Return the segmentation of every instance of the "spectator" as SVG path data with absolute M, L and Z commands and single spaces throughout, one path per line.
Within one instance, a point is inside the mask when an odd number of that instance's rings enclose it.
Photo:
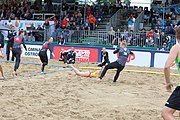
M 60 45 L 64 45 L 65 43 L 65 39 L 62 33 L 59 38 L 58 43 Z
M 130 33 L 128 33 L 128 40 L 126 41 L 127 45 L 135 45 L 136 43 L 135 36 L 133 30 L 130 30 Z
M 163 47 L 159 50 L 162 51 L 169 51 L 167 47 L 167 44 L 165 43 L 163 43 Z
M 146 42 L 146 46 L 149 47 L 154 47 L 154 41 L 151 37 L 151 39 L 147 39 Z
M 9 10 L 11 9 L 7 9 L 6 15 L 6 19 L 9 18 L 10 18 L 11 11 Z
M 166 28 L 168 33 L 169 33 L 171 28 L 171 24 L 173 24 L 170 16 L 166 21 Z
M 32 23 L 30 28 L 29 29 L 30 33 L 29 31 L 29 34 L 25 34 L 29 36 L 26 37 L 30 36 L 30 39 L 27 40 L 34 41 L 35 41 L 35 36 L 34 38 L 35 33 L 35 29 L 36 30 L 34 26 L 34 23 Z
M 113 27 L 111 27 L 109 32 L 108 33 L 109 42 L 112 43 L 113 40 L 115 36 L 115 30 L 114 32 Z
M 139 45 L 141 46 L 145 46 L 146 41 L 147 37 L 146 29 L 144 28 L 143 28 L 140 33 L 140 41 Z
M 48 19 L 46 19 L 43 25 L 43 26 L 45 29 L 49 29 L 50 25 Z
M 62 29 L 66 29 L 64 28 L 68 27 L 69 23 L 69 19 L 65 17 L 62 22 Z
M 91 10 L 90 6 L 87 6 L 87 16 L 89 17 L 91 14 Z
M 154 33 L 153 29 L 150 29 L 150 30 L 147 35 L 147 38 L 146 43 L 147 47 L 152 47 L 154 44 Z
M 52 0 L 48 0 L 45 2 L 47 2 L 46 6 L 46 10 L 49 12 L 53 11 L 52 10 L 52 5 L 53 7 L 52 2 Z
M 62 4 L 62 12 L 61 10 L 62 13 L 61 14 L 63 17 L 67 15 L 68 8 L 68 4 L 67 4 L 66 0 L 64 0 Z
M 68 51 L 67 58 L 67 63 L 70 64 L 74 64 L 75 62 L 76 55 L 74 47 L 73 48 L 72 46 L 70 51 Z
M 32 17 L 32 16 L 27 9 L 26 12 L 24 15 L 24 19 L 26 20 L 30 20 Z
M 157 23 L 155 27 L 155 29 L 159 29 L 161 32 L 163 29 L 163 27 L 160 23 L 160 21 L 157 21 Z
M 43 25 L 43 27 L 45 31 L 44 30 L 45 34 L 45 38 L 46 40 L 49 34 L 49 29 L 50 25 L 48 19 L 46 19 Z
M 10 29 L 12 26 L 12 22 L 10 16 L 6 24 Z
M 37 41 L 44 41 L 42 40 L 43 38 L 44 30 L 43 29 L 39 24 L 36 30 L 35 37 L 36 42 Z
M 128 31 L 125 29 L 124 29 L 121 35 L 122 36 L 122 40 L 123 40 L 127 41 L 128 39 Z
M 95 15 L 97 22 L 98 25 L 101 21 L 102 19 L 102 16 L 98 13 L 100 12 L 96 12 L 96 17 Z
M 70 26 L 70 30 L 77 30 L 76 25 L 76 21 L 75 23 L 74 21 L 72 26 Z
M 84 30 L 84 19 L 82 17 L 79 22 L 79 24 L 80 30 Z
M 150 29 L 150 30 L 147 35 L 147 38 L 150 39 L 154 39 L 154 33 L 153 29 Z
M 87 18 L 86 21 L 84 24 L 84 30 L 90 30 L 90 24 Z
M 158 30 L 155 30 L 154 37 L 154 42 L 158 49 L 160 49 L 160 30 L 156 29 Z
M 18 9 L 15 15 L 15 18 L 16 16 L 19 20 L 21 15 L 21 14 L 19 9 Z
M 4 9 L 2 9 L 0 13 L 0 17 L 4 19 L 5 17 L 6 19 L 6 13 Z
M 165 43 L 167 44 L 168 40 L 167 37 L 164 32 L 161 32 L 160 39 L 160 44 L 161 48 L 164 42 Z
M 75 23 L 74 18 L 75 17 L 71 17 L 69 23 L 70 29 L 73 24 L 74 21 Z
M 119 28 L 115 34 L 115 37 L 112 42 L 113 45 L 120 45 L 121 39 L 121 35 L 120 30 Z
M 128 19 L 128 31 L 133 30 L 134 30 L 135 17 L 134 19 L 133 15 L 132 13 Z
M 166 12 L 165 15 L 165 19 L 167 20 L 170 16 L 168 12 Z
M 66 63 L 67 65 L 67 56 L 68 52 L 67 52 L 63 49 L 61 49 L 59 61 L 63 61 L 65 65 Z
M 170 25 L 170 29 L 169 33 L 175 35 L 175 30 L 177 27 L 177 26 L 176 22 L 172 22 L 174 23 Z
M 152 20 L 152 26 L 153 26 L 157 23 L 159 16 L 158 12 L 156 10 L 154 13 L 153 11 Z
M 25 14 L 23 10 L 20 17 L 20 20 L 23 20 L 24 18 L 24 16 Z
M 96 20 L 96 19 L 91 13 L 88 18 L 88 20 L 90 24 L 90 30 L 95 30 Z

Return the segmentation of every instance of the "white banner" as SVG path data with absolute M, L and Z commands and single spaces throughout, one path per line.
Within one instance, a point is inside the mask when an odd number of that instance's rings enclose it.
M 27 52 L 23 47 L 22 54 L 21 56 L 24 57 L 37 58 L 39 58 L 39 52 L 42 47 L 42 45 L 26 45 L 27 49 Z M 50 51 L 49 50 L 47 51 L 48 59 L 50 58 Z
M 27 30 L 27 27 L 31 27 L 32 22 L 33 23 L 36 30 L 39 24 L 42 28 L 43 27 L 44 21 L 40 21 L 30 20 L 13 20 L 11 21 L 13 26 L 14 26 L 17 33 L 22 29 L 23 30 Z M 51 36 L 54 31 L 55 28 L 52 26 L 48 29 L 50 29 L 47 34 L 49 35 L 47 36 Z M 3 31 L 4 36 L 7 37 L 8 32 L 7 31 Z M 3 20 L 2 24 L 5 25 L 8 21 L 9 20 Z M 54 21 L 49 21 L 49 25 L 53 25 L 54 23 Z
M 155 53 L 154 62 L 154 67 L 159 68 L 163 68 L 168 57 L 169 53 Z
M 139 66 L 143 66 L 150 67 L 151 59 L 151 53 L 149 52 L 133 51 L 131 52 L 133 52 L 135 56 L 130 55 L 127 61 L 127 65 Z M 108 50 L 106 51 L 110 54 L 109 55 L 110 62 L 116 61 L 117 59 L 117 54 L 113 54 L 113 51 L 115 50 Z

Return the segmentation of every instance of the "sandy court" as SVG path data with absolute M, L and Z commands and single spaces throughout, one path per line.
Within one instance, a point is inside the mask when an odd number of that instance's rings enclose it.
M 74 72 L 69 69 L 63 69 L 62 67 L 52 66 L 45 67 L 45 71 L 51 71 L 46 74 L 39 74 L 40 70 L 40 66 L 32 64 L 21 64 L 18 73 L 18 77 L 13 79 L 1 80 L 0 83 L 0 120 L 70 120 L 162 120 L 161 115 L 161 111 L 167 98 L 169 97 L 170 93 L 166 92 L 164 81 L 164 76 L 162 75 L 128 72 L 123 72 L 117 82 L 118 83 L 113 83 L 112 81 L 115 71 L 109 71 L 102 81 L 98 81 L 94 78 L 87 78 L 76 76 Z M 3 67 L 6 77 L 9 78 L 13 68 L 13 63 L 1 63 Z M 163 72 L 163 69 L 148 68 L 142 67 L 136 67 L 128 66 L 124 69 L 142 70 L 155 71 Z M 91 66 L 96 66 L 96 64 L 78 63 L 74 66 L 78 67 Z M 23 58 L 21 62 L 27 62 L 27 61 L 40 63 L 38 59 L 28 59 Z M 175 86 L 178 84 L 179 80 L 177 76 L 172 76 L 171 79 Z M 50 60 L 49 64 L 55 64 L 60 66 L 64 66 L 60 61 Z M 177 112 L 176 114 L 176 118 L 180 119 Z M 27 75 L 36 74 L 33 76 L 27 76 Z M 174 70 L 173 73 L 177 73 Z M 85 71 L 84 69 L 81 71 Z

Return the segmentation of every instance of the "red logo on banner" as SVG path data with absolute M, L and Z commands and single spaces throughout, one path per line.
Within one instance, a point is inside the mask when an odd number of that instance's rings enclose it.
M 90 60 L 90 50 L 83 50 L 77 49 L 75 50 L 76 54 L 76 60 L 78 61 L 85 62 L 89 62 Z
M 97 62 L 98 60 L 98 49 L 94 48 L 75 48 L 76 56 L 76 61 L 85 62 Z M 61 49 L 64 49 L 66 51 L 70 49 L 70 47 L 55 46 L 54 48 L 54 52 L 55 56 L 53 59 L 59 59 L 60 55 Z
M 135 60 L 135 54 L 129 54 L 127 61 L 128 64 L 131 60 Z M 119 55 L 119 53 L 117 53 L 117 58 Z
M 130 61 L 135 59 L 135 55 L 133 54 L 129 54 L 127 61 L 128 64 Z

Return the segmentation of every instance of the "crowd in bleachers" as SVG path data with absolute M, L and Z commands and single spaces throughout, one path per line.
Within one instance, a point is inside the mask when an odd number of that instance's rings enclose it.
M 14 1 L 16 0 L 12 0 L 11 2 L 6 1 L 0 5 L 0 19 L 5 20 L 6 20 L 10 18 L 14 20 L 15 19 L 22 19 L 20 20 L 25 19 L 30 20 L 33 18 L 34 8 L 35 10 L 35 5 L 30 2 L 30 0 L 26 1 L 28 2 L 24 1 L 23 3 L 23 1 L 19 2 L 18 0 Z
M 154 47 L 158 49 L 158 50 L 165 51 L 169 51 L 172 45 L 174 45 L 176 42 L 175 36 L 168 35 L 164 32 L 157 29 L 158 30 L 151 29 L 148 31 L 147 32 L 145 28 L 142 29 L 140 33 L 134 33 L 133 30 L 129 30 L 131 31 L 129 32 L 125 29 L 122 31 L 121 32 L 119 28 L 116 32 L 111 26 L 110 32 L 109 30 L 107 38 L 110 43 L 112 42 L 113 45 L 117 45 L 122 41 L 126 41 L 129 46 L 149 47 Z
M 88 6 L 82 5 L 80 6 L 76 5 L 73 10 L 74 11 L 69 12 L 69 7 L 65 0 L 64 0 L 62 4 L 62 9 L 61 16 L 62 14 L 61 21 L 61 27 L 62 29 L 77 30 L 95 30 L 96 27 L 98 23 L 103 21 L 105 15 L 111 15 L 111 16 L 118 10 L 118 6 L 117 8 L 115 3 L 109 6 L 105 4 L 106 5 L 101 6 L 97 5 L 86 5 Z M 86 12 L 85 14 L 83 13 Z
M 141 12 L 143 8 L 134 8 L 131 12 L 126 15 L 130 16 L 127 21 L 128 27 L 127 25 L 127 30 L 122 31 L 121 32 L 119 28 L 116 33 L 111 27 L 111 31 L 107 33 L 109 34 L 108 38 L 112 41 L 115 39 L 127 40 L 128 45 L 137 46 L 157 47 L 160 49 L 169 50 L 172 44 L 174 44 L 175 39 L 171 35 L 171 38 L 168 34 L 175 35 L 175 29 L 180 23 L 177 19 L 176 13 L 172 11 L 166 11 L 163 15 L 162 9 L 158 10 L 157 7 L 153 7 L 149 12 L 148 9 L 144 9 L 144 15 L 145 25 L 150 25 L 151 30 L 147 30 L 143 28 L 140 33 L 133 33 L 135 19 Z M 63 45 L 73 31 L 78 30 L 89 30 L 87 31 L 95 30 L 98 24 L 104 20 L 106 16 L 111 17 L 117 10 L 122 9 L 128 9 L 122 6 L 121 2 L 117 3 L 108 4 L 100 5 L 78 5 L 77 1 L 73 5 L 69 5 L 65 0 L 63 0 L 61 8 L 61 12 L 60 19 L 56 19 L 54 16 L 55 25 L 56 23 L 56 28 L 52 35 L 59 44 Z M 19 19 L 22 20 L 24 19 L 29 20 L 33 19 L 33 13 L 38 10 L 41 11 L 43 6 L 36 0 L 33 4 L 30 0 L 26 1 L 18 2 L 18 0 L 13 0 L 8 3 L 6 0 L 1 6 L 0 9 L 0 21 L 10 19 L 6 24 L 11 26 L 11 20 L 15 20 Z M 47 18 L 43 26 L 39 26 L 36 29 L 33 25 L 30 30 L 41 30 L 49 28 L 49 23 Z M 41 33 L 32 32 L 25 34 L 30 36 L 30 39 L 39 39 L 38 37 L 44 35 Z M 48 11 L 53 11 L 54 7 L 51 2 L 47 2 L 43 7 Z M 166 49 L 163 48 L 166 46 Z M 164 21 L 163 19 L 164 16 Z
M 176 27 L 180 24 L 178 17 L 177 12 L 175 12 L 175 8 L 169 8 L 165 7 L 169 4 L 167 2 L 165 5 L 161 4 L 161 6 L 156 6 L 158 5 L 153 3 L 153 5 L 156 5 L 152 7 L 153 8 L 149 10 L 151 11 L 145 10 L 144 16 L 145 22 L 145 23 L 149 23 L 153 29 L 157 29 L 161 31 L 165 32 L 165 34 L 173 34 L 174 36 L 175 32 L 176 31 L 174 31 Z

